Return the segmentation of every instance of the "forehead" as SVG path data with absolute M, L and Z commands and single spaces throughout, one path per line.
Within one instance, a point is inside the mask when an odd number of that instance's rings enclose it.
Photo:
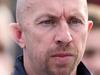
M 26 12 L 27 14 L 31 12 L 32 13 L 37 12 L 35 13 L 41 12 L 42 14 L 43 10 L 45 12 L 49 11 L 47 12 L 53 12 L 54 13 L 55 11 L 55 14 L 62 14 L 60 13 L 64 14 L 62 13 L 68 13 L 68 11 L 72 11 L 70 12 L 75 11 L 85 11 L 86 7 L 86 0 L 23 0 L 24 3 L 21 3 L 24 5 L 20 8 L 24 9 L 22 11 L 21 9 L 22 13 Z
M 62 3 L 64 4 L 70 2 L 74 3 L 71 1 L 78 2 L 82 2 L 86 0 L 24 0 L 26 4 L 32 4 L 35 3 L 33 4 L 37 3 L 35 4 L 39 3 L 42 4 L 47 3 L 45 4 L 49 3 L 50 6 L 50 3 L 56 3 L 54 2 L 59 3 L 63 4 Z M 27 2 L 28 3 L 26 3 L 26 2 Z
M 26 0 L 27 2 L 28 3 L 24 2 L 27 4 L 31 6 L 32 4 L 32 6 L 37 5 L 38 7 L 38 4 L 44 6 L 48 6 L 57 5 L 64 5 L 64 7 L 67 3 L 68 5 L 67 6 L 70 4 L 68 3 L 73 4 L 79 4 L 82 6 L 83 3 L 84 5 L 85 0 Z M 80 3 L 81 1 L 81 4 Z M 46 5 L 44 5 L 44 4 L 45 4 Z M 48 4 L 49 5 L 47 5 L 47 4 Z

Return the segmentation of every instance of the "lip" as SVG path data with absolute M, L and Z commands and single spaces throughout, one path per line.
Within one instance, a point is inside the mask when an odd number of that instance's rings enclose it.
M 61 58 L 74 56 L 72 53 L 57 53 L 55 54 L 54 54 L 50 57 L 61 57 Z
M 51 59 L 49 60 L 53 61 L 51 62 L 57 65 L 62 66 L 64 67 L 66 63 L 67 66 L 68 65 L 70 65 L 68 64 L 74 61 L 75 54 L 74 56 L 74 54 L 70 52 L 71 53 L 65 52 L 60 52 L 58 53 L 59 52 L 56 53 L 52 55 L 51 54 Z

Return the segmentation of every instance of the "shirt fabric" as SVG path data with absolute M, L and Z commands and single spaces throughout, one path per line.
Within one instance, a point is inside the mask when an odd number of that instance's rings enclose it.
M 19 56 L 16 61 L 14 69 L 14 71 L 13 75 L 27 75 L 25 69 L 24 70 L 23 60 L 23 56 Z M 81 61 L 77 68 L 77 75 L 91 75 L 87 68 L 85 66 Z

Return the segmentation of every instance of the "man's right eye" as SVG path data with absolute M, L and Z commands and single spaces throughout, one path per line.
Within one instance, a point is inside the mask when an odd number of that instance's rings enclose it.
M 44 20 L 39 23 L 40 24 L 48 24 L 46 25 L 51 24 L 51 25 L 55 24 L 55 21 L 50 19 L 46 20 Z
M 57 22 L 56 18 L 54 17 L 47 17 L 40 19 L 38 22 L 38 24 L 46 27 L 51 26 L 55 26 Z

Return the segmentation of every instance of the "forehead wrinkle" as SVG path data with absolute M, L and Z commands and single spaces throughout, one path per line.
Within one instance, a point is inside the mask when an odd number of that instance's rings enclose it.
M 26 6 L 26 9 L 24 10 L 29 13 L 30 12 L 31 13 L 39 14 L 40 15 L 41 14 L 42 15 L 42 14 L 50 14 L 50 15 L 59 16 L 61 14 L 62 11 L 62 8 L 61 5 L 58 2 L 56 2 L 56 5 L 55 2 L 53 0 L 52 1 L 50 1 L 50 3 L 48 3 L 48 1 L 44 2 L 41 3 L 42 0 L 39 2 L 39 1 L 34 2 L 30 4 L 28 3 Z M 52 3 L 53 4 L 48 6 L 48 4 Z M 33 7 L 35 7 L 33 8 Z M 36 11 L 34 12 L 34 11 Z M 39 12 L 39 11 L 41 11 Z M 40 12 L 42 12 L 40 13 Z M 56 0 L 55 0 L 56 1 Z M 39 9 L 39 10 L 38 9 Z
M 76 16 L 80 16 L 86 22 L 88 20 L 87 10 L 86 10 L 87 9 L 87 6 L 86 3 L 83 0 L 80 1 L 80 0 L 78 0 L 77 2 L 75 1 L 76 3 L 73 3 L 73 4 L 68 6 L 66 5 L 67 2 L 63 3 L 63 7 L 65 7 L 65 8 L 63 8 L 63 12 L 65 17 L 77 15 Z M 70 5 L 70 2 L 72 3 L 72 1 L 69 2 Z M 82 3 L 83 1 L 84 3 Z M 79 3 L 77 4 L 77 3 Z M 76 7 L 76 6 L 78 6 Z M 80 2 L 81 2 L 81 3 Z M 82 4 L 82 5 L 81 4 Z M 67 7 L 67 8 L 66 7 Z M 70 9 L 71 8 L 71 9 Z
M 38 3 L 40 7 L 37 8 L 42 8 L 43 7 L 43 8 L 46 8 L 46 3 L 48 5 L 47 3 L 48 3 L 48 1 L 45 0 L 35 0 L 33 1 L 33 0 L 18 0 L 18 2 L 17 2 L 17 18 L 19 18 L 17 20 L 20 19 L 19 21 L 21 21 L 22 19 L 25 19 L 21 17 L 25 16 L 25 14 L 24 13 L 29 12 L 29 11 L 34 12 L 34 10 L 38 6 Z M 50 11 L 50 10 L 54 12 L 55 11 L 57 15 L 60 14 L 61 15 L 61 14 L 65 14 L 61 12 L 65 12 L 63 11 L 63 8 L 65 8 L 66 6 L 65 7 L 63 5 L 66 5 L 67 2 L 66 2 L 66 0 L 63 0 L 63 1 L 62 0 L 55 0 L 56 2 L 54 2 L 54 0 L 52 0 L 49 2 L 49 4 L 52 3 L 53 4 L 53 6 L 51 6 L 49 5 L 49 6 L 47 6 L 47 9 L 48 7 L 50 8 L 48 10 Z M 86 2 L 85 2 L 86 0 L 84 1 L 84 0 L 78 0 L 81 1 L 82 3 L 79 4 L 84 4 L 82 5 L 86 10 L 87 11 Z M 60 13 L 58 13 L 58 11 L 60 11 Z M 42 2 L 42 1 L 45 1 L 45 2 Z M 43 10 L 41 9 L 40 11 Z M 55 3 L 57 3 L 55 4 Z M 43 6 L 43 5 L 45 5 Z M 55 8 L 55 7 L 57 7 Z M 44 4 L 43 4 L 44 3 Z M 57 12 L 56 11 L 57 11 Z M 26 15 L 27 15 L 27 14 Z

